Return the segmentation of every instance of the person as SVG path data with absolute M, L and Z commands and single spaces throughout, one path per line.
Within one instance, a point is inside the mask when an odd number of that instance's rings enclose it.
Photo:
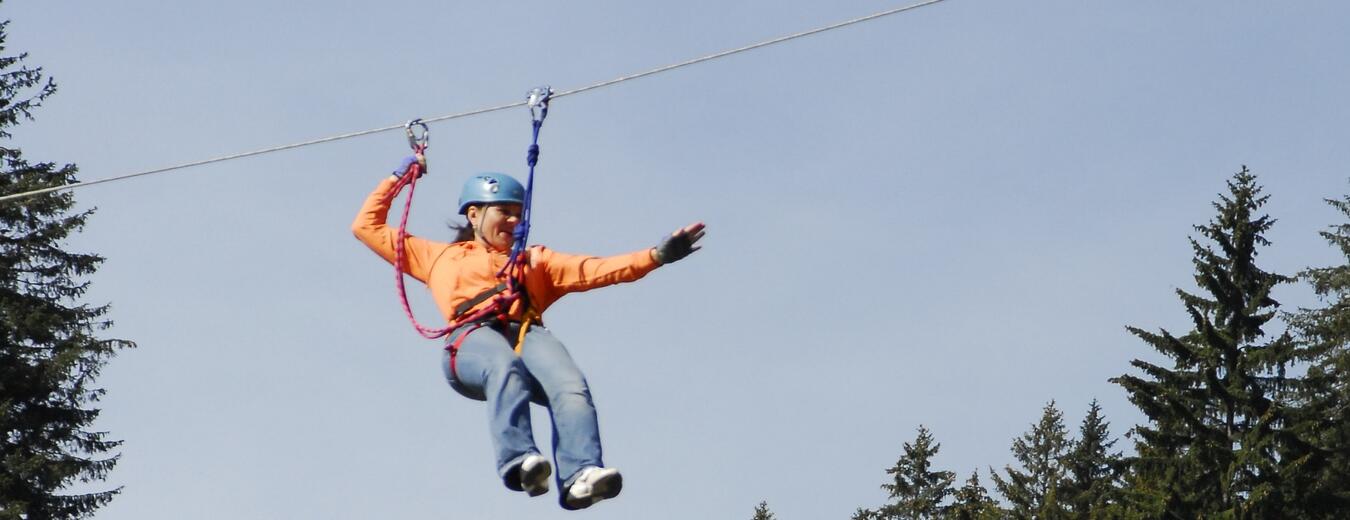
M 660 266 L 677 261 L 700 249 L 697 243 L 705 235 L 704 224 L 697 221 L 664 237 L 656 247 L 604 258 L 566 254 L 541 246 L 527 247 L 514 273 L 503 273 L 521 216 L 526 191 L 519 181 L 503 173 L 482 173 L 465 181 L 457 208 L 473 238 L 446 244 L 405 234 L 402 271 L 426 285 L 441 312 L 449 322 L 498 303 L 508 275 L 521 291 L 520 297 L 485 320 L 464 324 L 450 332 L 441 366 L 451 387 L 465 397 L 486 402 L 498 473 L 506 487 L 535 497 L 547 493 L 555 463 L 560 505 L 567 510 L 581 509 L 618 495 L 623 485 L 620 471 L 603 463 L 596 411 L 587 382 L 564 346 L 538 318 L 550 305 L 566 294 L 637 280 Z M 351 227 L 356 237 L 385 260 L 393 264 L 398 230 L 385 224 L 400 176 L 414 160 L 424 165 L 426 160 L 419 154 L 408 158 L 392 177 L 381 181 L 366 199 Z M 548 408 L 552 420 L 554 460 L 551 465 L 534 443 L 529 406 L 532 401 Z

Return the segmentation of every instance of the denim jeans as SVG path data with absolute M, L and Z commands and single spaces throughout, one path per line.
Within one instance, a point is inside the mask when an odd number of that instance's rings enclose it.
M 597 416 L 586 381 L 563 345 L 544 327 L 536 325 L 528 329 L 520 357 L 512 350 L 519 331 L 519 323 L 506 326 L 484 326 L 470 332 L 459 347 L 454 374 L 450 370 L 448 350 L 443 359 L 443 369 L 450 386 L 465 397 L 486 401 L 489 427 L 495 449 L 499 475 L 505 479 L 525 456 L 539 452 L 534 442 L 529 405 L 532 401 L 548 408 L 553 425 L 554 462 L 559 489 L 566 489 L 577 472 L 585 466 L 603 466 Z M 455 330 L 449 337 L 452 342 L 472 326 Z

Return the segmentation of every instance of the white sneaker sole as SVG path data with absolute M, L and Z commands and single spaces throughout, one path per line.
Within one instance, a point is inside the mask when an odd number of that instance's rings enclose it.
M 600 476 L 596 481 L 589 483 L 589 490 L 580 490 L 586 492 L 573 494 L 573 491 L 577 491 L 577 486 L 582 484 L 575 484 L 567 491 L 566 504 L 570 509 L 582 509 L 587 508 L 603 500 L 614 498 L 620 494 L 623 484 L 622 474 L 617 471 Z
M 551 466 L 546 459 L 527 468 L 522 465 L 520 476 L 522 489 L 528 496 L 533 497 L 539 496 L 545 494 L 549 491 L 549 479 L 552 474 Z

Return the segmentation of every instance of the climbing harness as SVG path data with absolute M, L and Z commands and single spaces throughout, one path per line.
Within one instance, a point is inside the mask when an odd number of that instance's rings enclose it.
M 396 283 L 402 307 L 416 331 L 428 340 L 447 336 L 459 329 L 464 330 L 447 343 L 450 373 L 455 375 L 457 353 L 463 342 L 472 332 L 495 321 L 503 324 L 510 323 L 508 312 L 518 300 L 522 308 L 521 324 L 514 348 L 515 354 L 520 356 L 526 334 L 531 324 L 539 321 L 540 317 L 532 305 L 522 279 L 529 232 L 534 174 L 539 155 L 538 137 L 548 109 L 548 102 L 554 92 L 546 86 L 530 90 L 526 103 L 531 112 L 532 138 L 526 157 L 529 170 L 523 199 L 521 216 L 513 233 L 513 244 L 506 263 L 497 275 L 503 282 L 456 306 L 449 326 L 439 329 L 425 327 L 416 320 L 408 300 L 404 281 L 406 256 L 404 243 L 408 235 L 406 229 L 417 180 L 424 172 L 423 165 L 414 159 L 401 175 L 390 193 L 392 198 L 406 185 L 408 192 L 394 245 L 395 255 L 394 263 Z M 429 146 L 430 134 L 428 126 L 421 119 L 413 119 L 404 124 L 409 145 L 415 155 L 424 155 Z M 472 308 L 490 300 L 491 304 L 471 313 Z

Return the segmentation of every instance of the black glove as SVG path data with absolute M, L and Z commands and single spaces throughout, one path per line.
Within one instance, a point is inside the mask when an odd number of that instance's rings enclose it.
M 699 223 L 679 230 L 674 233 L 663 238 L 654 251 L 654 258 L 661 264 L 668 264 L 679 260 L 700 249 L 702 247 L 693 245 L 704 236 L 703 224 Z

